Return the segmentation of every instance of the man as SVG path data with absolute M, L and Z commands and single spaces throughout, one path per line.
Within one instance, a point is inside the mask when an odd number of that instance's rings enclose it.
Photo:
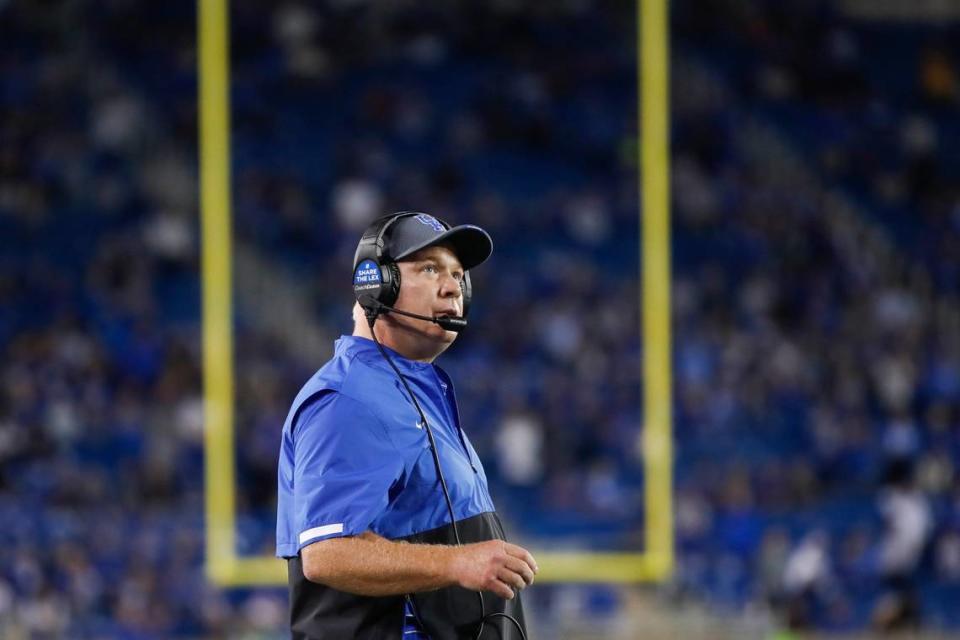
M 454 342 L 470 304 L 471 289 L 468 271 L 485 261 L 493 250 L 488 233 L 470 224 L 452 228 L 433 217 L 415 212 L 402 212 L 376 220 L 360 239 L 354 269 L 354 333 L 337 340 L 334 357 L 309 380 L 293 403 L 283 429 L 278 476 L 277 556 L 288 559 L 292 630 L 295 638 L 370 639 L 526 638 L 519 591 L 532 583 L 538 566 L 527 550 L 506 542 L 489 494 L 484 469 L 460 424 L 452 381 L 433 361 Z

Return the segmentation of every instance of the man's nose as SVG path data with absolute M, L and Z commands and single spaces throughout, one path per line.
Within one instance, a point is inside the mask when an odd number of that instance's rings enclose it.
M 457 297 L 463 294 L 462 293 L 460 282 L 450 274 L 445 274 L 441 279 L 441 288 L 440 293 L 442 297 Z

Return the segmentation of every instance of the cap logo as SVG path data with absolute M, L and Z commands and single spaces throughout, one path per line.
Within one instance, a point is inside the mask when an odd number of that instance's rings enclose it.
M 414 217 L 420 223 L 430 227 L 439 233 L 442 233 L 445 229 L 443 225 L 435 217 L 425 214 L 419 214 Z

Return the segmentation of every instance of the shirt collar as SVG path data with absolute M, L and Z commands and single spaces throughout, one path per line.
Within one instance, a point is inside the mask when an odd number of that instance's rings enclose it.
M 365 337 L 349 335 L 342 335 L 335 343 L 335 355 L 354 355 L 367 364 L 392 371 L 390 366 L 383 357 L 374 341 Z M 408 375 L 417 374 L 435 368 L 433 364 L 409 359 L 383 344 L 384 350 L 388 353 L 391 359 L 401 372 Z

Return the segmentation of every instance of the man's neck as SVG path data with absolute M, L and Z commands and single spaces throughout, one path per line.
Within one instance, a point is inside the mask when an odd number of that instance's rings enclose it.
M 390 325 L 386 322 L 380 321 L 375 324 L 376 338 L 383 346 L 389 348 L 409 360 L 427 363 L 431 363 L 442 353 L 443 349 L 438 352 L 434 349 L 417 349 L 414 344 L 415 340 L 411 340 L 407 334 L 402 328 Z M 374 340 L 369 324 L 365 321 L 355 323 L 353 336 Z M 422 339 L 418 341 L 423 343 Z

